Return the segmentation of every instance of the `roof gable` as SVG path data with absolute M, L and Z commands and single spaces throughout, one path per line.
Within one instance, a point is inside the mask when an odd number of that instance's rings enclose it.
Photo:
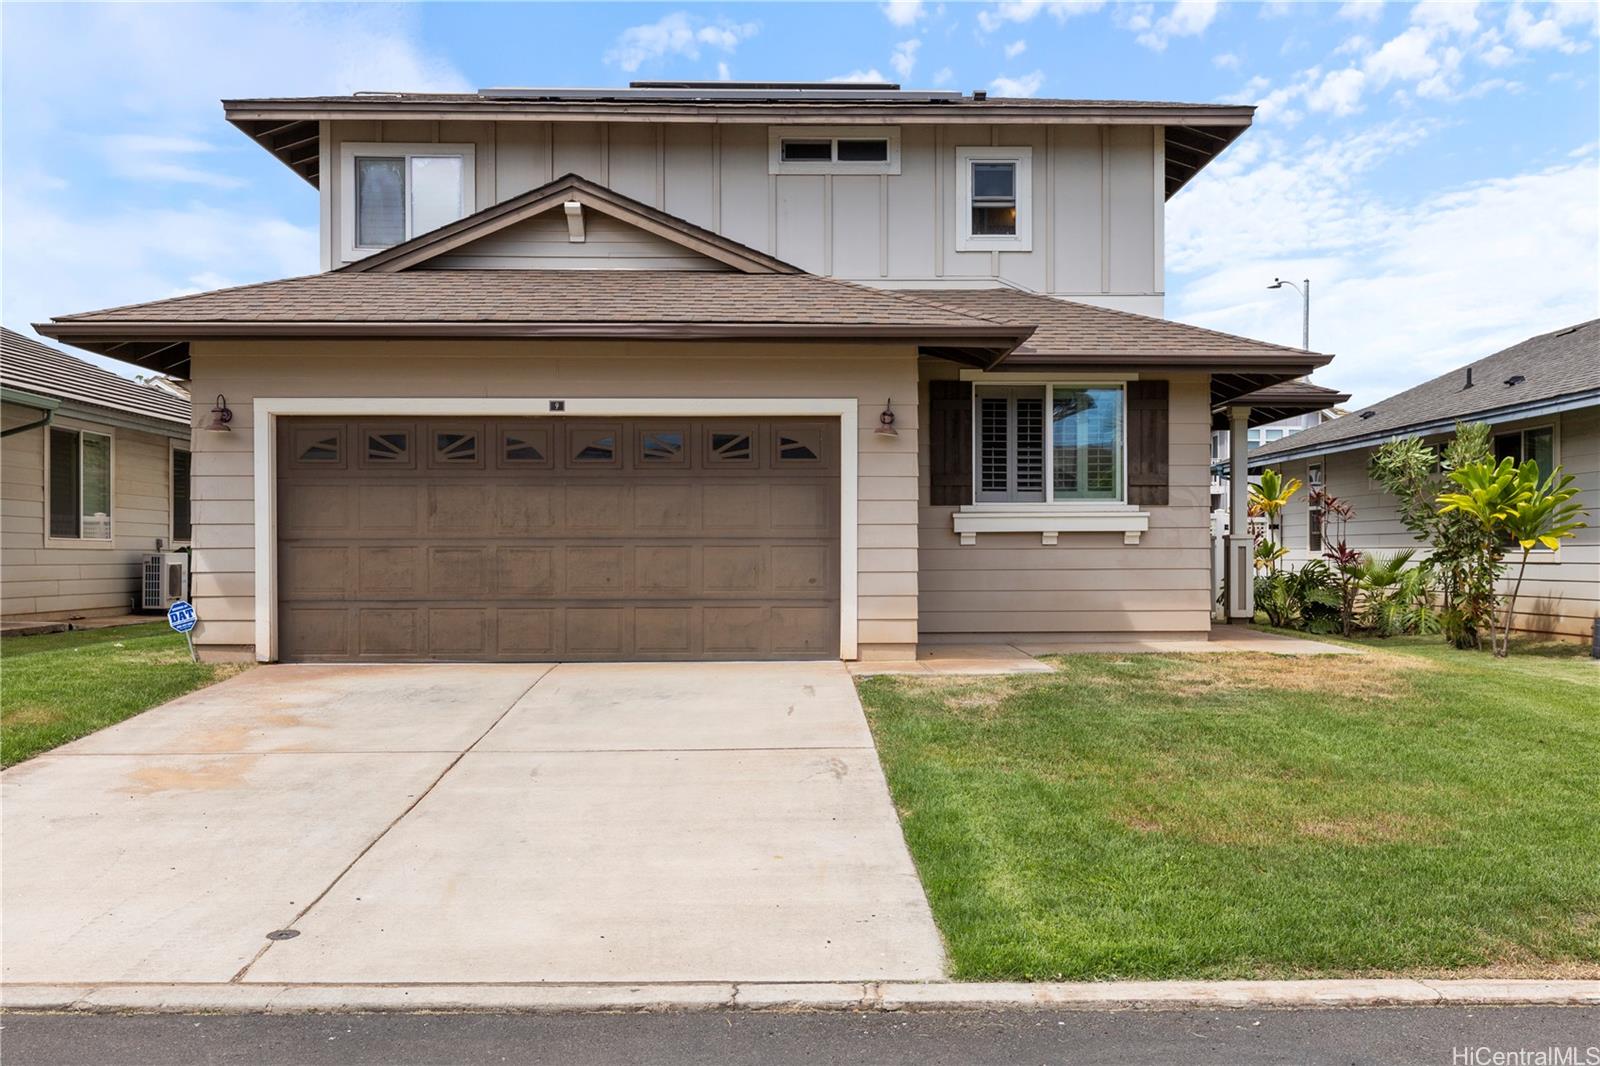
M 683 250 L 691 263 L 699 258 L 720 264 L 723 268 L 749 274 L 802 274 L 800 268 L 570 173 L 544 185 L 338 269 L 345 273 L 391 273 L 424 266 L 451 264 L 433 262 L 447 255 L 469 256 L 468 247 L 541 216 L 566 218 L 568 204 L 578 204 L 579 220 L 590 211 L 620 223 L 637 232 Z M 582 257 L 573 257 L 575 270 Z

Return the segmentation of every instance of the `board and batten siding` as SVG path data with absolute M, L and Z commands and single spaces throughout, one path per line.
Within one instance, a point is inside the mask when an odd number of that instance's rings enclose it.
M 1590 526 L 1564 542 L 1559 552 L 1532 554 L 1519 596 L 1515 629 L 1587 638 L 1600 611 L 1600 406 L 1534 419 L 1494 425 L 1494 433 L 1553 425 L 1557 461 L 1583 494 L 1577 499 L 1587 509 Z M 1322 458 L 1328 492 L 1352 504 L 1356 512 L 1345 529 L 1348 545 L 1364 552 L 1391 552 L 1412 547 L 1425 555 L 1426 549 L 1401 522 L 1392 497 L 1366 473 L 1374 448 L 1333 453 Z M 1285 510 L 1281 540 L 1289 549 L 1289 565 L 1297 565 L 1316 555 L 1308 550 L 1308 491 L 1303 489 Z M 1276 464 L 1281 471 L 1306 483 L 1308 466 L 1319 460 L 1309 457 Z M 1510 556 L 1500 590 L 1507 593 L 1517 570 L 1518 553 Z M 1443 448 L 1450 436 L 1444 433 L 1424 438 L 1434 448 Z
M 323 138 L 322 254 L 325 267 L 341 264 L 342 181 L 338 172 L 344 142 L 473 144 L 475 160 L 474 208 L 481 210 L 571 172 L 814 272 L 880 286 L 1005 284 L 1160 317 L 1163 303 L 1164 144 L 1160 126 L 1032 125 L 901 125 L 901 172 L 896 175 L 769 175 L 769 127 L 763 125 L 625 124 L 465 121 L 368 120 L 327 122 Z M 1032 148 L 1032 251 L 1015 252 L 957 251 L 956 148 L 966 146 L 1027 146 Z
M 627 270 L 730 271 L 727 265 L 594 210 L 585 211 L 583 242 L 571 242 L 566 218 L 563 212 L 551 211 L 474 240 L 456 251 L 424 262 L 420 269 L 601 269 Z
M 195 529 L 193 595 L 200 621 L 195 642 L 211 659 L 253 655 L 255 616 L 253 402 L 256 397 L 527 397 L 673 399 L 692 398 L 855 398 L 860 402 L 858 442 L 858 654 L 865 659 L 914 658 L 917 638 L 917 355 L 910 345 L 829 345 L 798 343 L 556 342 L 508 341 L 251 341 L 195 343 L 191 352 L 195 395 L 226 394 L 234 413 L 233 432 L 196 434 L 192 484 Z M 892 398 L 901 435 L 895 439 L 874 433 L 885 398 Z
M 921 431 L 919 560 L 920 632 L 925 643 L 1078 640 L 1117 633 L 1197 635 L 1210 630 L 1209 452 L 1210 398 L 1208 376 L 1188 373 L 1169 377 L 1169 503 L 1149 507 L 1150 527 L 1137 545 L 1125 545 L 1122 533 L 1060 533 L 1057 545 L 1044 545 L 1039 533 L 978 533 L 975 544 L 962 545 L 951 527 L 956 506 L 930 506 L 927 434 Z M 928 381 L 960 376 L 949 364 L 923 362 L 921 404 L 928 403 Z
M 112 437 L 113 535 L 108 547 L 87 540 L 80 546 L 58 539 L 47 539 L 46 476 L 47 426 L 6 437 L 0 452 L 0 554 L 5 580 L 0 586 L 0 612 L 7 618 L 31 617 L 45 620 L 127 613 L 137 592 L 143 555 L 157 550 L 157 540 L 170 543 L 170 438 L 166 435 L 100 424 L 86 418 L 58 413 L 54 423 L 61 428 L 108 434 Z M 5 403 L 2 416 L 5 429 L 38 420 L 41 411 Z

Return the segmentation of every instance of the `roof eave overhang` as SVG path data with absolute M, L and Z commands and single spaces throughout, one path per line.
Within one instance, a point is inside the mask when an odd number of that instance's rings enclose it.
M 1600 406 L 1600 389 L 1592 389 L 1535 402 L 1461 414 L 1374 431 L 1347 438 L 1285 449 L 1263 456 L 1251 455 L 1249 469 L 1258 469 L 1273 463 L 1362 449 L 1409 437 L 1423 437 L 1451 431 L 1460 422 L 1480 422 L 1496 424 L 1546 416 L 1572 410 Z M 1348 415 L 1344 418 L 1354 418 L 1358 415 Z
M 719 102 L 714 107 L 688 103 L 591 101 L 556 103 L 534 100 L 460 101 L 410 101 L 378 96 L 337 101 L 280 99 L 222 100 L 225 118 L 314 187 L 320 187 L 322 121 L 360 121 L 388 115 L 427 121 L 493 120 L 498 121 L 753 124 L 820 122 L 841 125 L 933 124 L 950 125 L 1072 124 L 1164 126 L 1164 196 L 1169 200 L 1253 123 L 1253 105 L 1129 106 L 1012 103 L 989 107 L 971 103 L 863 104 L 846 103 L 798 105 Z
M 916 345 L 921 353 L 974 366 L 992 366 L 1034 332 L 1033 327 L 836 324 L 665 322 L 339 322 L 201 322 L 191 323 L 54 321 L 33 326 L 40 334 L 89 351 L 187 378 L 190 342 L 217 339 L 433 339 L 716 340 L 777 339 L 796 341 L 898 341 Z

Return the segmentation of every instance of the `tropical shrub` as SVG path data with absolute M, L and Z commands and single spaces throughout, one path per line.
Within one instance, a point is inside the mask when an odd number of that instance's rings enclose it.
M 1449 642 L 1460 648 L 1481 647 L 1481 634 L 1490 631 L 1494 600 L 1494 568 L 1478 523 L 1466 513 L 1441 511 L 1437 502 L 1450 472 L 1490 458 L 1490 427 L 1483 423 L 1457 423 L 1454 436 L 1440 453 L 1416 438 L 1401 439 L 1381 446 L 1374 454 L 1368 473 L 1395 497 L 1400 518 L 1417 540 L 1427 544 L 1431 553 L 1422 565 L 1440 594 L 1441 605 L 1436 619 Z
M 1288 550 L 1273 541 L 1274 532 L 1279 528 L 1279 516 L 1302 484 L 1297 478 L 1285 478 L 1279 471 L 1267 469 L 1262 472 L 1258 483 L 1249 485 L 1248 512 L 1250 516 L 1265 518 L 1265 532 L 1256 534 L 1256 567 L 1274 573 L 1278 571 L 1281 560 L 1288 554 Z
M 1513 546 L 1521 551 L 1520 567 L 1502 612 L 1496 604 L 1491 619 L 1492 647 L 1497 658 L 1507 656 L 1515 606 L 1530 554 L 1539 545 L 1556 552 L 1562 542 L 1586 526 L 1584 509 L 1573 500 L 1579 495 L 1572 476 L 1563 474 L 1559 466 L 1542 482 L 1537 461 L 1529 459 L 1519 465 L 1507 457 L 1498 464 L 1486 461 L 1468 464 L 1447 475 L 1456 491 L 1439 494 L 1440 512 L 1467 514 L 1478 524 L 1483 552 L 1490 558 L 1494 578 L 1500 575 L 1506 549 Z

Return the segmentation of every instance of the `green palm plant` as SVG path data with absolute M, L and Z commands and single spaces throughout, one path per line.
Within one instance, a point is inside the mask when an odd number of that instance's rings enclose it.
M 1587 526 L 1584 509 L 1573 500 L 1581 491 L 1571 485 L 1574 479 L 1557 468 L 1542 482 L 1537 462 L 1531 459 L 1519 465 L 1507 457 L 1497 465 L 1487 461 L 1469 464 L 1450 472 L 1448 478 L 1460 491 L 1439 494 L 1440 513 L 1461 512 L 1476 519 L 1495 556 L 1496 574 L 1503 562 L 1504 546 L 1514 543 L 1522 552 L 1518 574 L 1501 617 L 1491 619 L 1494 655 L 1505 658 L 1509 651 L 1509 641 L 1515 606 L 1531 552 L 1539 545 L 1556 552 L 1561 542 Z
M 1303 485 L 1297 478 L 1286 478 L 1278 471 L 1269 468 L 1263 471 L 1258 483 L 1249 485 L 1248 514 L 1255 517 L 1265 517 L 1267 524 L 1265 544 L 1272 547 L 1263 559 L 1262 544 L 1258 539 L 1257 552 L 1257 566 L 1265 565 L 1271 572 L 1276 573 L 1279 560 L 1287 554 L 1287 549 L 1278 549 L 1272 540 L 1273 531 L 1278 525 L 1278 517 L 1294 495 Z
M 1365 602 L 1366 624 L 1387 637 L 1404 631 L 1400 615 L 1394 608 L 1408 568 L 1417 550 L 1408 547 L 1385 555 L 1374 552 L 1363 555 L 1355 565 L 1355 577 Z

